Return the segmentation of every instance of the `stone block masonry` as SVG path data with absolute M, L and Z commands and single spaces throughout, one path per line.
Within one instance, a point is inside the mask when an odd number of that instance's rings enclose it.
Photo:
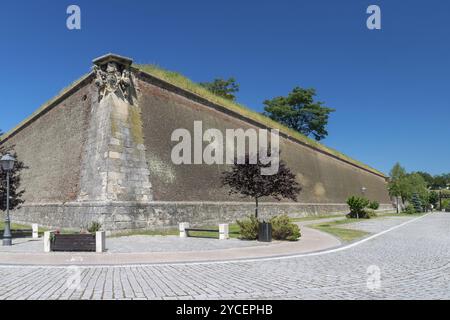
M 254 213 L 254 202 L 229 193 L 220 184 L 221 173 L 228 169 L 228 165 L 174 165 L 170 156 L 173 145 L 171 134 L 177 128 L 192 130 L 194 121 L 202 121 L 205 129 L 215 128 L 221 131 L 228 129 L 265 128 L 262 124 L 247 119 L 243 116 L 131 66 L 131 59 L 110 54 L 94 60 L 94 70 L 41 108 L 27 120 L 1 138 L 0 144 L 8 146 L 14 145 L 18 156 L 29 168 L 23 172 L 22 185 L 26 191 L 23 206 L 12 213 L 12 219 L 17 222 L 34 223 L 53 228 L 86 228 L 94 221 L 100 222 L 105 230 L 116 231 L 138 229 L 176 228 L 180 222 L 187 222 L 192 226 L 229 223 Z M 298 203 L 286 201 L 277 203 L 270 199 L 262 199 L 260 213 L 264 220 L 275 214 L 285 213 L 295 217 L 347 212 L 346 198 L 351 195 L 360 195 L 363 187 L 368 198 L 379 201 L 384 209 L 392 207 L 387 191 L 385 176 L 291 139 L 281 133 L 281 157 L 296 174 L 303 188 Z

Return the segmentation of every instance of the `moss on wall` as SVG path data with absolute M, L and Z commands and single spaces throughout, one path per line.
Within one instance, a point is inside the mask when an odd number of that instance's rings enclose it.
M 143 134 L 142 125 L 141 113 L 139 107 L 134 106 L 130 106 L 129 111 L 129 118 L 130 128 L 133 139 L 136 144 L 144 144 L 144 138 Z
M 149 163 L 150 179 L 153 187 L 154 199 L 164 201 L 253 201 L 252 199 L 229 195 L 227 190 L 221 186 L 221 174 L 230 167 L 226 165 L 174 165 L 171 159 L 171 149 L 178 142 L 171 142 L 171 134 L 176 129 L 183 128 L 189 130 L 193 138 L 193 121 L 202 121 L 204 130 L 215 127 L 224 133 L 226 129 L 247 128 L 257 128 L 246 122 L 224 113 L 185 98 L 177 94 L 161 88 L 141 79 L 138 84 L 141 92 L 139 103 L 141 107 L 147 159 Z M 390 199 L 387 192 L 385 179 L 377 175 L 293 141 L 281 138 L 280 145 L 282 152 L 281 156 L 296 174 L 303 188 L 298 201 L 304 203 L 338 203 L 343 204 L 350 195 L 360 195 L 362 186 L 367 187 L 366 196 L 381 203 L 389 203 Z M 170 172 L 170 180 L 164 177 Z M 266 202 L 274 199 L 265 199 Z M 160 166 L 164 162 L 164 167 Z

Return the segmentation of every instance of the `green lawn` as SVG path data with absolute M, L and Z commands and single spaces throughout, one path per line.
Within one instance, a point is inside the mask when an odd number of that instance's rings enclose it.
M 328 215 L 314 216 L 310 216 L 298 218 L 292 218 L 291 221 L 294 222 L 299 222 L 308 221 L 325 219 L 330 218 L 341 218 L 346 216 L 343 214 L 339 214 L 337 215 Z
M 339 227 L 339 225 L 364 221 L 364 219 L 344 219 L 335 221 L 320 223 L 307 226 L 309 227 L 332 234 L 341 240 L 345 242 L 349 242 L 358 239 L 362 238 L 368 235 L 370 233 L 360 230 L 347 229 L 344 227 Z M 398 214 L 391 212 L 389 212 L 384 214 L 380 214 L 376 217 L 370 219 L 377 219 L 385 217 L 411 217 L 420 216 L 425 213 L 410 214 L 402 213 Z
M 426 213 L 416 213 L 412 214 L 402 213 L 396 214 L 398 213 L 388 213 L 386 214 L 381 215 L 378 217 L 418 217 L 423 215 Z
M 11 223 L 11 230 L 30 230 L 32 229 L 31 225 L 25 225 L 13 223 Z M 0 224 L 0 238 L 3 234 L 4 230 L 4 221 L 1 221 Z M 39 235 L 43 235 L 44 232 L 48 230 L 39 226 Z
M 360 230 L 346 229 L 338 226 L 340 225 L 362 221 L 362 219 L 343 219 L 345 220 L 340 220 L 322 223 L 311 225 L 307 227 L 309 227 L 331 234 L 335 236 L 344 242 L 348 242 L 364 237 L 370 233 Z
M 27 230 L 31 229 L 31 226 L 23 225 L 12 223 L 11 224 L 11 229 L 27 229 Z M 1 221 L 0 224 L 0 230 L 3 231 L 4 229 L 4 221 Z
M 151 236 L 162 236 L 179 235 L 179 231 L 178 229 L 172 228 L 173 229 L 155 230 L 133 230 L 125 232 L 121 232 L 116 234 L 113 234 L 109 237 L 115 237 L 136 236 L 140 235 Z

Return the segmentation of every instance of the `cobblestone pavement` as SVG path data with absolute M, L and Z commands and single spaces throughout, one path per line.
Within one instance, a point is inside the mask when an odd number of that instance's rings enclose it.
M 0 299 L 7 299 L 450 299 L 450 214 L 435 213 L 345 250 L 318 255 L 258 261 L 135 266 L 61 267 L 20 267 L 0 266 Z

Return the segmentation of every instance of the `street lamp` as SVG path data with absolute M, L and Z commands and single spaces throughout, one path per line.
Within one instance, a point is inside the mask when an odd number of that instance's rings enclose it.
M 363 186 L 364 187 L 361 187 L 362 196 L 364 197 L 365 195 L 365 191 L 366 193 L 367 188 Z M 357 219 L 359 219 L 359 213 L 357 213 Z
M 6 212 L 5 225 L 3 239 L 3 246 L 12 246 L 12 238 L 10 226 L 10 217 L 9 213 L 10 197 L 10 174 L 14 167 L 16 160 L 15 158 L 8 154 L 6 154 L 0 159 L 0 163 L 2 170 L 6 172 L 7 176 L 7 184 L 6 207 Z

